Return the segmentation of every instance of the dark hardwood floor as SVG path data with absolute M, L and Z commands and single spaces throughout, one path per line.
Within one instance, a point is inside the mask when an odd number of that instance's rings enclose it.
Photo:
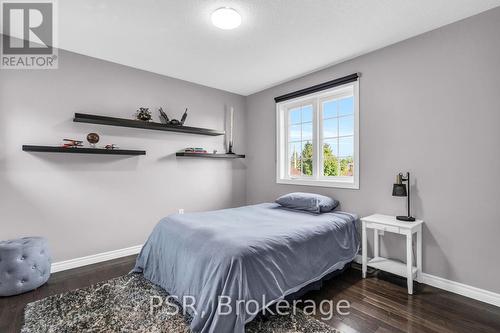
M 337 315 L 326 323 L 346 333 L 357 332 L 459 332 L 500 332 L 500 308 L 426 285 L 415 283 L 414 295 L 407 295 L 406 280 L 381 272 L 370 276 L 366 279 L 362 279 L 360 271 L 351 268 L 341 275 L 325 283 L 321 290 L 309 293 L 305 297 L 319 302 L 324 299 L 332 299 L 336 301 L 344 299 L 350 302 L 350 314 L 346 316 Z
M 407 294 L 404 281 L 390 275 L 378 274 L 362 280 L 360 271 L 350 268 L 339 276 L 327 281 L 320 290 L 308 293 L 302 298 L 314 300 L 318 305 L 321 300 L 332 300 L 336 303 L 341 300 L 347 300 L 350 304 L 350 314 L 346 316 L 337 315 L 325 322 L 345 333 L 358 332 L 366 333 L 375 332 L 500 332 L 500 308 L 470 299 L 425 285 L 416 285 L 416 292 L 413 296 Z M 134 265 L 135 255 L 124 258 L 53 274 L 47 284 L 34 291 L 13 297 L 0 298 L 0 333 L 18 332 L 22 326 L 24 307 L 27 303 L 52 295 L 83 287 L 128 273 Z M 323 316 L 318 313 L 315 317 L 319 319 Z

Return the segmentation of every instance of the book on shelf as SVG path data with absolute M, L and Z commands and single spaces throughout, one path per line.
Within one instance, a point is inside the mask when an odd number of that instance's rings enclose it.
M 185 147 L 184 152 L 189 153 L 207 153 L 207 152 L 204 148 L 200 148 L 196 147 L 197 148 L 193 148 L 189 147 L 191 148 L 186 148 Z

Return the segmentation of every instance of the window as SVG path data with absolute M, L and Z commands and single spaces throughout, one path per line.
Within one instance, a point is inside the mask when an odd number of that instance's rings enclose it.
M 359 119 L 358 81 L 277 103 L 277 183 L 359 189 L 359 158 L 358 154 L 359 136 Z

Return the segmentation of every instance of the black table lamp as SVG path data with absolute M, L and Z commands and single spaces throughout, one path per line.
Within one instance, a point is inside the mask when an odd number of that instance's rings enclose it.
M 407 203 L 408 211 L 407 216 L 396 216 L 397 220 L 411 222 L 415 221 L 415 218 L 411 216 L 410 211 L 410 174 L 408 171 L 405 176 L 401 173 L 398 174 L 396 178 L 396 182 L 393 186 L 393 190 L 392 195 L 399 197 L 407 197 L 408 205 Z M 408 191 L 406 186 L 405 182 L 408 183 Z

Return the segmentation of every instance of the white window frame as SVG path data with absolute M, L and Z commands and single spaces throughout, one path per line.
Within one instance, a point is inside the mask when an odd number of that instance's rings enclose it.
M 359 158 L 359 81 L 354 81 L 346 84 L 286 101 L 280 102 L 276 104 L 276 131 L 277 135 L 276 146 L 276 182 L 279 184 L 284 184 L 327 187 L 353 189 L 359 189 L 359 171 L 360 167 Z M 351 89 L 353 93 L 354 107 L 354 126 L 353 141 L 354 145 L 353 150 L 354 174 L 352 177 L 348 176 L 338 176 L 334 177 L 322 175 L 323 158 L 323 154 L 317 150 L 322 148 L 323 136 L 323 131 L 318 129 L 323 129 L 323 116 L 320 114 L 321 110 L 320 103 L 331 98 L 342 98 L 341 95 L 350 95 Z M 312 105 L 313 109 L 313 175 L 309 176 L 293 177 L 289 176 L 288 135 L 288 118 L 289 114 L 288 110 L 306 105 Z

